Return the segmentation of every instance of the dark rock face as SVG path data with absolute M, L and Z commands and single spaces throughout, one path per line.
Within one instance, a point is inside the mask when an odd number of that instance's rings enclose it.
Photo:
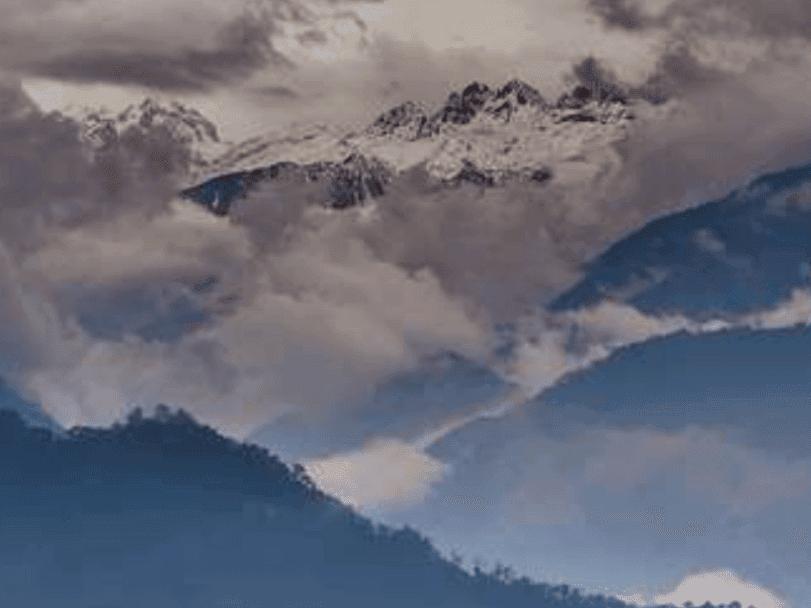
M 472 163 L 465 161 L 464 167 L 450 182 L 453 186 L 457 187 L 464 183 L 470 183 L 478 186 L 487 187 L 495 187 L 495 180 L 491 172 L 483 171 L 476 168 Z
M 461 93 L 455 92 L 450 95 L 441 110 L 431 115 L 424 105 L 407 102 L 388 111 L 376 119 L 367 132 L 376 136 L 397 135 L 404 135 L 410 140 L 433 136 L 440 133 L 443 124 L 466 125 L 480 112 L 484 111 L 508 122 L 517 107 L 528 105 L 537 105 L 546 109 L 548 105 L 538 91 L 522 81 L 514 79 L 498 90 L 492 90 L 486 85 L 475 82 L 465 88 Z
M 534 105 L 546 105 L 545 101 L 538 91 L 525 82 L 515 79 L 509 82 L 497 92 L 495 99 L 499 100 L 507 98 L 514 93 L 518 104 L 523 105 L 527 104 Z
M 561 117 L 560 122 L 596 122 L 596 117 L 588 114 L 581 114 L 577 113 L 575 114 L 571 114 Z
M 532 172 L 530 178 L 531 180 L 539 183 L 543 183 L 547 181 L 552 178 L 552 174 L 550 170 L 546 169 L 542 169 Z
M 590 102 L 596 101 L 600 105 L 612 103 L 619 103 L 623 105 L 627 105 L 628 95 L 615 85 L 606 85 L 602 83 L 598 83 L 593 87 L 579 86 L 575 87 L 571 93 L 567 93 L 560 97 L 556 105 L 557 109 L 578 109 Z
M 496 92 L 486 110 L 490 114 L 507 122 L 511 120 L 514 112 L 521 106 L 537 106 L 545 110 L 549 107 L 544 99 L 537 90 L 520 80 L 512 80 Z
M 557 109 L 578 109 L 582 107 L 591 100 L 591 90 L 583 86 L 578 86 L 570 93 L 566 93 L 560 97 L 556 105 Z
M 467 124 L 481 111 L 508 122 L 517 108 L 523 106 L 540 106 L 546 110 L 549 106 L 538 91 L 523 81 L 513 79 L 498 90 L 492 90 L 486 85 L 475 82 L 465 88 L 461 93 L 455 92 L 450 95 L 441 110 L 431 114 L 426 106 L 409 101 L 392 109 L 378 117 L 366 132 L 371 135 L 380 136 L 400 136 L 412 141 L 422 138 L 429 138 L 440 133 L 444 124 L 463 125 Z
M 381 196 L 386 192 L 384 186 L 388 184 L 391 178 L 389 173 L 380 163 L 368 162 L 362 155 L 352 155 L 343 161 L 342 165 L 337 165 L 330 163 L 325 164 L 322 169 L 324 177 L 330 181 L 328 206 L 335 208 L 346 208 L 361 204 L 369 197 L 375 198 Z
M 245 173 L 235 173 L 211 179 L 197 186 L 183 190 L 180 194 L 181 197 L 200 203 L 217 215 L 226 215 L 235 199 L 245 194 Z
M 486 188 L 492 188 L 504 186 L 510 180 L 531 181 L 538 183 L 544 183 L 553 177 L 550 169 L 545 167 L 541 169 L 523 171 L 519 172 L 507 170 L 497 171 L 480 169 L 468 161 L 463 161 L 464 167 L 453 178 L 442 181 L 445 187 L 457 188 L 464 184 L 470 184 Z
M 539 106 L 546 109 L 548 105 L 538 91 L 522 81 L 514 79 L 498 90 L 492 90 L 487 86 L 475 82 L 465 88 L 461 95 L 455 92 L 450 95 L 443 109 L 431 118 L 432 127 L 428 132 L 433 133 L 439 132 L 441 123 L 462 124 L 468 124 L 479 112 L 484 111 L 498 118 L 509 121 L 517 108 L 524 105 Z
M 387 169 L 377 162 L 371 162 L 359 155 L 352 155 L 340 163 L 327 162 L 302 165 L 290 162 L 279 162 L 267 167 L 244 172 L 237 172 L 215 177 L 197 186 L 185 189 L 180 193 L 181 197 L 200 203 L 217 215 L 226 216 L 236 199 L 244 197 L 262 181 L 269 180 L 302 183 L 320 182 L 325 184 L 323 205 L 337 209 L 342 209 L 360 205 L 369 198 L 382 196 L 391 177 Z
M 404 134 L 410 140 L 415 140 L 422 137 L 429 137 L 434 133 L 426 108 L 413 102 L 409 101 L 390 110 L 376 119 L 367 131 L 370 134 L 378 136 L 389 136 L 397 134 Z
M 431 120 L 445 123 L 449 122 L 453 124 L 467 124 L 475 116 L 477 112 L 492 95 L 490 88 L 475 82 L 464 89 L 462 96 L 455 92 L 451 94 L 447 101 L 445 107 Z

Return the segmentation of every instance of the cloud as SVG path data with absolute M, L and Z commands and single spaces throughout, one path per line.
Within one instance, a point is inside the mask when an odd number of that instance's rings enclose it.
M 502 418 L 536 400 L 538 396 L 568 375 L 604 360 L 619 349 L 629 345 L 643 343 L 653 338 L 685 332 L 697 335 L 738 328 L 773 329 L 811 323 L 811 295 L 795 289 L 791 299 L 772 310 L 742 315 L 733 322 L 716 320 L 697 322 L 678 315 L 663 317 L 646 316 L 631 306 L 605 302 L 593 307 L 552 316 L 533 327 L 531 322 L 519 329 L 524 340 L 501 365 L 495 362 L 494 367 L 501 370 L 503 379 L 514 387 L 510 393 L 481 406 L 471 413 L 454 415 L 410 441 L 411 449 L 424 452 L 477 421 Z M 773 479 L 776 486 L 766 492 L 758 480 L 731 495 L 718 495 L 718 501 L 726 501 L 734 512 L 751 514 L 764 508 L 769 502 L 762 502 L 768 496 L 775 498 L 781 495 L 778 486 L 789 492 L 807 493 L 807 488 L 796 483 L 805 473 L 805 463 L 794 464 L 799 470 L 764 473 L 763 466 L 751 464 L 752 474 L 757 479 Z M 573 325 L 579 327 L 585 337 L 586 344 L 579 355 L 572 352 L 570 339 Z M 633 477 L 626 480 L 628 484 L 642 483 L 647 474 L 634 478 L 633 467 L 617 463 L 617 470 Z M 724 484 L 714 480 L 706 483 L 697 482 L 704 492 L 723 492 Z M 566 507 L 556 518 L 579 517 L 568 512 Z M 652 443 L 659 447 L 668 445 L 669 439 L 661 438 Z M 589 440 L 589 445 L 600 445 L 611 438 Z M 605 478 L 604 484 L 616 486 L 621 480 Z M 355 482 L 349 477 L 342 482 L 332 481 L 334 486 Z M 583 456 L 577 458 L 585 459 L 589 451 L 580 447 Z M 675 455 L 671 454 L 660 459 L 664 463 Z M 636 463 L 647 461 L 632 458 Z M 713 459 L 717 462 L 720 457 L 716 454 Z M 601 475 L 609 473 L 603 468 Z
M 307 461 L 305 465 L 308 474 L 320 488 L 349 505 L 366 513 L 379 509 L 401 509 L 423 501 L 430 491 L 433 484 L 441 482 L 446 472 L 446 466 L 411 445 L 395 438 L 377 438 L 362 450 L 346 454 L 337 454 L 325 459 Z
M 588 0 L 588 6 L 610 28 L 619 28 L 631 32 L 648 29 L 661 29 L 682 35 L 701 34 L 733 34 L 739 38 L 763 36 L 779 40 L 799 35 L 808 39 L 811 34 L 811 15 L 806 4 L 798 0 L 746 0 L 732 4 L 718 0 L 689 0 L 685 2 L 675 2 L 671 0 Z
M 52 286 L 33 267 L 23 268 L 24 262 L 58 237 L 81 227 L 89 230 L 135 210 L 144 218 L 162 214 L 177 186 L 177 167 L 184 153 L 183 145 L 173 140 L 169 133 L 159 128 L 148 130 L 136 138 L 123 138 L 105 151 L 94 154 L 81 143 L 78 123 L 55 113 L 45 114 L 22 92 L 18 81 L 7 77 L 0 87 L 3 109 L 0 115 L 0 169 L 4 177 L 0 189 L 1 213 L 0 234 L 4 272 L 1 289 L 4 295 L 3 333 L 15 337 L 14 347 L 4 351 L 5 366 L 21 374 L 48 359 L 47 345 L 39 340 L 42 333 L 60 334 L 58 315 L 50 307 Z M 92 260 L 98 265 L 103 256 Z M 63 264 L 77 261 L 62 259 Z
M 15 335 L 15 347 L 5 352 L 10 385 L 36 400 L 62 424 L 109 424 L 131 405 L 161 401 L 183 406 L 224 431 L 242 435 L 293 407 L 327 423 L 341 408 L 337 404 L 361 401 L 376 382 L 437 349 L 452 349 L 477 359 L 486 353 L 486 329 L 443 292 L 430 273 L 410 274 L 374 258 L 348 227 L 364 220 L 351 214 L 337 215 L 308 207 L 305 190 L 269 188 L 242 202 L 233 220 L 211 217 L 193 204 L 173 200 L 177 182 L 171 163 L 150 164 L 156 155 L 182 154 L 183 148 L 161 130 L 121 138 L 112 149 L 95 153 L 81 145 L 77 123 L 56 114 L 43 115 L 17 88 L 8 87 L 4 128 L 14 146 L 3 147 L 3 167 L 14 179 L 7 194 L 0 237 L 5 248 L 8 336 Z
M 272 99 L 291 100 L 301 99 L 301 95 L 293 89 L 288 87 L 268 85 L 255 88 L 253 91 L 258 95 Z
M 191 203 L 174 201 L 168 212 L 150 219 L 136 213 L 123 214 L 116 220 L 51 236 L 51 241 L 24 262 L 32 299 L 40 298 L 56 318 L 54 332 L 38 338 L 49 353 L 49 360 L 30 372 L 24 382 L 60 422 L 111 423 L 126 404 L 160 401 L 181 405 L 206 421 L 216 420 L 219 427 L 241 436 L 292 406 L 325 424 L 343 408 L 354 407 L 380 379 L 438 349 L 449 347 L 474 357 L 484 356 L 486 334 L 483 327 L 467 318 L 460 305 L 446 297 L 430 274 L 410 277 L 402 270 L 375 260 L 362 244 L 341 232 L 341 218 L 328 216 L 319 231 L 303 229 L 281 246 L 276 228 L 208 216 Z M 152 304 L 139 306 L 133 319 L 121 307 L 121 301 L 134 295 Z M 185 329 L 181 303 L 202 316 Z M 254 240 L 265 243 L 267 238 L 275 248 L 255 249 Z M 74 327 L 72 336 L 65 338 L 60 326 Z
M 81 141 L 79 123 L 56 112 L 45 114 L 21 90 L 19 81 L 10 78 L 3 82 L 4 113 L 0 118 L 0 129 L 3 139 L 0 162 L 7 177 L 0 192 L 3 202 L 4 223 L 0 238 L 17 253 L 36 250 L 51 229 L 56 230 L 106 221 L 129 209 L 136 208 L 146 215 L 164 210 L 178 186 L 180 169 L 188 156 L 188 147 L 166 128 L 157 124 L 143 130 L 129 129 L 104 150 L 90 151 Z
M 740 602 L 742 606 L 756 606 L 760 608 L 790 608 L 790 602 L 772 591 L 747 580 L 727 569 L 722 569 L 687 575 L 672 592 L 656 595 L 652 600 L 659 604 L 669 603 L 677 605 L 690 601 L 697 606 L 709 601 L 715 604 L 728 603 L 735 601 Z
M 221 35 L 221 48 L 208 52 L 190 50 L 171 56 L 152 54 L 145 52 L 136 54 L 112 53 L 106 49 L 99 51 L 82 51 L 74 54 L 29 62 L 18 67 L 33 75 L 70 81 L 115 83 L 123 85 L 139 85 L 155 89 L 200 90 L 216 85 L 222 85 L 245 78 L 253 72 L 272 64 L 289 69 L 292 65 L 272 49 L 267 33 L 261 28 L 247 21 L 232 23 Z
M 180 91 L 199 91 L 245 79 L 255 72 L 271 66 L 278 70 L 292 68 L 292 64 L 274 49 L 272 40 L 279 18 L 303 19 L 306 13 L 298 3 L 281 0 L 249 4 L 231 1 L 212 7 L 184 0 L 156 3 L 151 0 L 145 3 L 112 7 L 110 3 L 99 0 L 82 0 L 73 2 L 57 2 L 24 7 L 11 5 L 3 10 L 6 45 L 0 55 L 0 65 L 27 75 L 77 82 L 101 82 Z M 61 33 L 57 36 L 50 35 L 55 30 Z
M 811 489 L 808 477 L 809 460 L 800 460 L 790 463 L 729 439 L 722 428 L 705 429 L 687 422 L 674 432 L 649 428 L 627 429 L 603 423 L 598 413 L 586 414 L 576 407 L 554 408 L 538 403 L 529 423 L 516 414 L 501 422 L 502 428 L 494 429 L 492 424 L 479 423 L 446 436 L 426 451 L 431 457 L 451 468 L 452 473 L 435 489 L 439 497 L 454 496 L 466 488 L 497 504 L 503 521 L 520 529 L 527 525 L 587 524 L 604 530 L 608 535 L 636 534 L 652 537 L 651 542 L 668 541 L 678 544 L 690 538 L 704 538 L 709 542 L 734 527 L 733 520 L 764 522 L 788 505 L 807 500 Z M 772 530 L 774 547 L 792 533 Z
M 608 27 L 618 27 L 626 30 L 633 31 L 642 29 L 648 25 L 649 18 L 640 7 L 638 2 L 630 2 L 627 0 L 589 0 L 588 5 L 596 14 L 600 16 Z
M 521 400 L 521 395 L 538 395 L 555 384 L 567 374 L 589 367 L 596 362 L 604 360 L 619 349 L 634 344 L 643 343 L 653 338 L 673 335 L 682 332 L 697 335 L 742 328 L 755 330 L 766 329 L 778 329 L 811 324 L 811 294 L 801 289 L 794 289 L 790 298 L 769 309 L 735 316 L 728 320 L 713 319 L 702 322 L 693 320 L 679 314 L 661 315 L 645 315 L 632 306 L 606 300 L 597 305 L 576 310 L 525 318 L 516 331 L 521 337 L 501 365 L 496 364 L 505 377 L 521 387 L 505 410 L 506 401 L 490 407 L 494 410 L 507 411 Z M 571 340 L 577 333 L 581 336 L 579 345 Z

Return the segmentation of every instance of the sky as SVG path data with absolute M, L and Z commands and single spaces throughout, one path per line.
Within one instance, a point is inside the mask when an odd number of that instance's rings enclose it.
M 0 352 L 0 376 L 21 402 L 34 403 L 62 426 L 111 424 L 136 405 L 177 405 L 228 435 L 269 446 L 287 459 L 302 462 L 324 489 L 380 521 L 413 525 L 449 552 L 510 564 L 534 577 L 649 601 L 739 601 L 761 606 L 802 606 L 811 597 L 808 418 L 803 405 L 808 373 L 810 172 L 783 172 L 810 164 L 808 96 L 811 58 L 811 12 L 802 0 L 665 0 L 330 1 L 36 0 L 0 6 L 0 197 Z M 178 100 L 202 111 L 229 141 L 314 123 L 354 129 L 404 100 L 438 102 L 474 80 L 496 85 L 521 77 L 551 99 L 588 73 L 575 69 L 591 56 L 617 83 L 658 84 L 678 103 L 623 144 L 623 168 L 598 188 L 590 182 L 552 188 L 542 206 L 519 189 L 429 196 L 403 184 L 385 204 L 414 210 L 407 222 L 314 212 L 297 189 L 261 188 L 244 203 L 249 212 L 239 225 L 176 198 L 178 154 L 169 140 L 125 144 L 94 158 L 76 142 L 78 109 L 103 106 L 117 111 L 148 96 L 163 102 Z M 412 263 L 427 251 L 432 260 L 415 271 Z M 553 244 L 546 228 L 564 236 Z

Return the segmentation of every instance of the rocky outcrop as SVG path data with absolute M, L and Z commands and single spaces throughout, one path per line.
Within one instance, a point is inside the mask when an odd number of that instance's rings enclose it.
M 422 137 L 430 137 L 433 133 L 430 120 L 430 109 L 424 104 L 419 104 L 409 101 L 401 105 L 393 108 L 376 119 L 364 133 L 374 137 L 392 137 L 401 138 L 409 141 L 413 141 Z
M 340 209 L 361 205 L 370 198 L 382 196 L 391 178 L 390 172 L 380 163 L 356 154 L 348 157 L 341 163 L 328 162 L 304 164 L 289 162 L 279 162 L 266 167 L 247 171 L 230 173 L 211 178 L 202 184 L 184 190 L 180 193 L 182 197 L 202 204 L 218 215 L 227 215 L 235 201 L 246 196 L 262 182 L 267 181 L 292 182 L 301 184 L 320 183 L 324 185 L 321 203 L 325 206 Z
M 517 110 L 522 107 L 546 109 L 548 105 L 538 91 L 520 80 L 512 80 L 498 90 L 490 89 L 487 85 L 475 82 L 466 87 L 461 93 L 453 92 L 444 103 L 443 108 L 433 114 L 426 105 L 407 102 L 390 110 L 382 115 L 367 129 L 366 134 L 376 136 L 393 136 L 412 141 L 421 138 L 430 138 L 443 132 L 443 125 L 468 125 L 477 115 L 484 114 L 501 121 L 509 122 Z
M 432 127 L 429 131 L 433 133 L 440 132 L 442 123 L 461 124 L 469 124 L 477 114 L 484 114 L 488 116 L 508 123 L 520 108 L 524 107 L 544 112 L 549 106 L 537 90 L 519 80 L 512 80 L 498 90 L 492 90 L 487 86 L 475 82 L 465 88 L 461 95 L 457 93 L 452 93 L 446 102 L 445 107 L 432 117 L 431 121 Z
M 552 178 L 552 170 L 546 167 L 538 169 L 527 169 L 520 171 L 484 169 L 480 169 L 468 160 L 462 160 L 463 168 L 452 178 L 443 180 L 443 184 L 447 187 L 458 187 L 465 183 L 485 187 L 502 187 L 512 180 L 534 182 L 540 184 L 544 183 Z
M 453 92 L 445 102 L 441 110 L 432 113 L 426 104 L 420 104 L 409 101 L 392 109 L 378 117 L 365 133 L 377 137 L 392 136 L 412 141 L 422 138 L 429 138 L 442 132 L 445 124 L 468 125 L 477 115 L 484 114 L 492 118 L 506 122 L 511 120 L 516 111 L 523 107 L 545 109 L 549 107 L 538 91 L 520 80 L 512 80 L 499 89 L 493 90 L 486 85 L 475 82 L 466 87 L 461 93 Z
M 476 114 L 493 95 L 489 88 L 485 85 L 474 82 L 465 88 L 461 95 L 455 92 L 451 94 L 445 104 L 444 108 L 432 118 L 432 123 L 440 123 L 465 124 L 469 123 Z
M 600 122 L 604 124 L 608 122 L 634 118 L 634 114 L 626 108 L 629 102 L 629 97 L 616 86 L 606 87 L 595 87 L 577 86 L 570 92 L 566 93 L 560 97 L 551 113 L 555 122 Z

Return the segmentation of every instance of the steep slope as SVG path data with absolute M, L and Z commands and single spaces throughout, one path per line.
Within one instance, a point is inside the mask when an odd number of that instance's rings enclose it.
M 342 134 L 324 126 L 312 126 L 278 137 L 255 137 L 234 147 L 211 163 L 207 180 L 195 173 L 189 179 L 200 177 L 200 182 L 182 191 L 181 196 L 199 202 L 218 214 L 227 214 L 233 202 L 266 179 L 287 183 L 318 183 L 323 185 L 318 203 L 340 209 L 362 204 L 386 194 L 386 185 L 397 176 L 420 166 L 436 187 L 453 188 L 467 182 L 484 187 L 500 187 L 513 180 L 540 184 L 588 179 L 619 166 L 621 159 L 611 145 L 627 137 L 637 113 L 650 113 L 652 104 L 627 96 L 618 89 L 576 87 L 551 105 L 536 90 L 522 81 L 513 80 L 496 89 L 474 82 L 459 93 L 453 92 L 439 109 L 411 101 L 391 109 L 359 133 Z
M 234 442 L 195 422 L 181 410 L 173 414 L 164 406 L 157 406 L 154 418 L 144 418 L 137 409 L 125 424 L 106 429 L 73 428 L 67 438 L 54 438 L 48 430 L 28 428 L 14 411 L 0 410 L 0 606 L 59 606 L 67 608 L 94 606 L 170 607 L 247 606 L 503 606 L 623 608 L 624 602 L 599 596 L 585 597 L 566 585 L 551 586 L 516 578 L 503 566 L 488 574 L 478 569 L 472 575 L 442 558 L 425 538 L 409 528 L 394 530 L 373 524 L 317 489 L 298 466 L 291 469 L 260 447 Z
M 683 212 L 657 219 L 608 248 L 599 256 L 584 266 L 586 278 L 549 304 L 549 310 L 563 310 L 595 305 L 607 298 L 627 302 L 646 314 L 657 315 L 676 312 L 700 320 L 743 314 L 777 304 L 795 289 L 807 285 L 806 261 L 811 257 L 809 202 L 811 198 L 811 165 L 801 165 L 761 176 L 745 186 L 724 196 Z M 778 256 L 764 254 L 776 250 L 781 251 Z
M 62 437 L 67 436 L 65 432 L 50 416 L 46 414 L 38 404 L 27 401 L 23 398 L 0 377 L 0 410 L 5 409 L 14 410 L 29 427 L 34 428 L 41 428 L 49 430 L 53 435 Z

